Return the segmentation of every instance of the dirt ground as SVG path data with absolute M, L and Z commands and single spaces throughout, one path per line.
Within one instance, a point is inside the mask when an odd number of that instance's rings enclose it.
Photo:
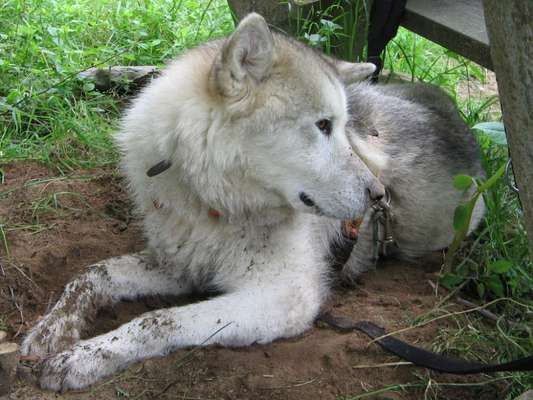
M 484 380 L 484 377 L 460 378 L 431 372 L 410 366 L 374 367 L 378 364 L 399 361 L 358 333 L 342 334 L 323 327 L 316 327 L 299 337 L 270 344 L 233 349 L 215 347 L 180 350 L 166 357 L 135 364 L 125 371 L 101 382 L 87 391 L 56 394 L 39 390 L 36 384 L 23 379 L 18 379 L 8 399 L 113 399 L 118 398 L 155 399 L 336 399 L 359 395 L 390 385 L 429 382 L 472 382 Z M 9 340 L 20 342 L 25 333 L 56 301 L 66 283 L 88 265 L 101 259 L 142 249 L 143 242 L 137 220 L 131 215 L 131 208 L 121 180 L 114 170 L 73 171 L 65 177 L 36 163 L 23 162 L 4 166 L 4 183 L 0 185 L 0 222 L 4 227 L 6 242 L 0 238 L 0 323 L 9 335 Z M 438 262 L 430 266 L 412 265 L 396 262 L 384 262 L 376 271 L 366 275 L 357 289 L 336 289 L 327 306 L 356 320 L 367 319 L 383 326 L 389 331 L 407 327 L 414 317 L 430 310 L 438 300 L 427 281 L 435 279 Z M 136 302 L 123 303 L 110 310 L 102 311 L 88 336 L 110 330 L 144 311 L 173 305 L 178 300 L 149 298 Z M 438 389 L 439 399 L 497 399 L 498 391 L 493 387 L 447 388 Z M 399 336 L 411 343 L 429 348 L 439 330 L 447 325 L 446 320 L 404 333 Z M 435 394 L 434 387 L 384 392 L 364 398 L 381 399 L 420 399 Z

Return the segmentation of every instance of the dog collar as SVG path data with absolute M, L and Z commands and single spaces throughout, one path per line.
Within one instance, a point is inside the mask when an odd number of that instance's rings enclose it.
M 208 212 L 208 216 L 212 218 L 218 219 L 221 215 L 221 214 L 218 210 L 211 208 L 209 208 Z

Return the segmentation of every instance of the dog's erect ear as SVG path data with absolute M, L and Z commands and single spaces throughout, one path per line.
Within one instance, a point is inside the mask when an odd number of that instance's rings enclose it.
M 340 60 L 336 60 L 335 65 L 339 73 L 344 84 L 348 85 L 354 83 L 367 79 L 371 75 L 373 74 L 376 69 L 375 65 L 371 63 L 352 63 Z
M 235 31 L 226 41 L 215 63 L 213 73 L 216 87 L 221 94 L 228 97 L 241 97 L 247 90 L 247 86 L 261 81 L 269 75 L 274 59 L 274 40 L 271 32 L 264 18 L 258 14 L 253 13 L 248 15 L 240 22 Z

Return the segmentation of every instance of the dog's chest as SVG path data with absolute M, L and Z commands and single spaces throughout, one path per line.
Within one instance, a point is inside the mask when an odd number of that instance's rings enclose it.
M 190 224 L 160 224 L 158 230 L 151 230 L 153 247 L 166 268 L 172 269 L 173 275 L 189 281 L 200 290 L 222 290 L 234 287 L 249 279 L 255 279 L 259 276 L 272 280 L 285 269 L 318 268 L 316 249 L 309 240 L 309 231 L 304 224 L 287 224 L 273 228 L 234 224 L 230 225 L 207 220 L 194 225 Z

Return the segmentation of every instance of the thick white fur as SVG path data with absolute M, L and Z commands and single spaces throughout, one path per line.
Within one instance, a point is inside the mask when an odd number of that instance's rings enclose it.
M 243 20 L 234 34 L 226 41 L 215 42 L 185 53 L 142 93 L 125 116 L 117 143 L 123 155 L 123 168 L 131 187 L 136 207 L 142 215 L 149 252 L 102 261 L 68 286 L 58 304 L 31 332 L 23 344 L 23 353 L 45 356 L 59 352 L 42 362 L 41 386 L 55 390 L 82 388 L 139 360 L 165 354 L 179 347 L 217 343 L 227 346 L 242 346 L 297 335 L 309 328 L 329 290 L 325 257 L 330 241 L 316 231 L 329 226 L 323 216 L 340 219 L 360 217 L 370 203 L 369 192 L 376 196 L 383 194 L 383 187 L 351 148 L 344 129 L 348 117 L 345 91 L 341 79 L 345 76 L 347 82 L 373 70 L 369 65 L 336 68 L 334 64 L 296 43 L 270 33 L 264 20 L 254 13 Z M 198 289 L 216 291 L 220 295 L 199 303 L 150 312 L 106 334 L 79 342 L 80 333 L 95 310 L 120 300 L 150 294 L 186 294 Z M 173 163 L 169 170 L 149 179 L 146 170 L 164 159 Z M 334 123 L 331 135 L 326 135 L 315 126 L 320 119 L 329 119 Z M 301 198 L 303 191 L 317 206 L 305 205 Z

